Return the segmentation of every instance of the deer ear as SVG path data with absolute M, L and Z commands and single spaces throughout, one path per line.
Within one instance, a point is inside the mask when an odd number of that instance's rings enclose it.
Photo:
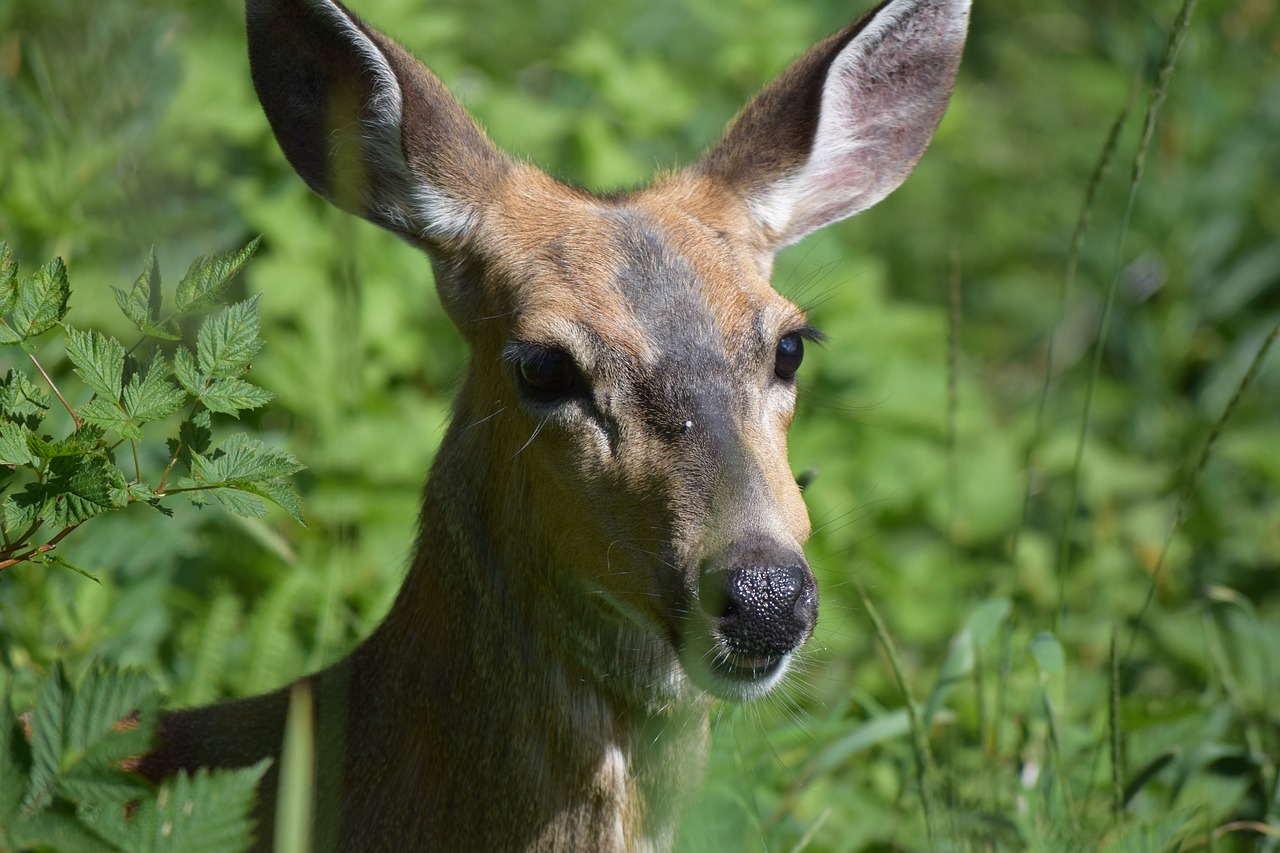
M 430 71 L 388 38 L 370 28 L 335 0 L 246 0 L 246 16 L 250 65 L 255 88 L 277 139 L 290 163 L 313 190 L 339 207 L 366 218 L 414 242 L 434 249 L 465 238 L 473 226 L 478 210 L 509 165 Z
M 950 99 L 967 29 L 970 0 L 888 0 L 856 23 L 810 50 L 761 92 L 732 122 L 721 141 L 695 168 L 736 192 L 746 203 L 772 251 L 796 241 L 812 231 L 871 207 L 902 183 L 923 153 Z

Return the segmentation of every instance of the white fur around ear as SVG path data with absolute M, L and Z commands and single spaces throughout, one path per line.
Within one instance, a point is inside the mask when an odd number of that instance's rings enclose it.
M 477 217 L 471 206 L 447 194 L 442 188 L 434 186 L 413 171 L 405 157 L 403 138 L 403 98 L 400 84 L 390 62 L 382 50 L 340 6 L 327 1 L 318 6 L 356 53 L 371 79 L 359 126 L 365 174 L 355 177 L 368 184 L 360 189 L 368 218 L 409 238 L 432 242 L 445 242 L 462 238 L 471 231 Z
M 748 203 L 757 220 L 779 247 L 796 241 L 816 229 L 859 212 L 877 203 L 904 181 L 926 147 L 948 103 L 967 29 L 969 0 L 895 0 L 881 7 L 830 63 L 822 89 L 820 111 L 810 150 L 804 163 L 749 195 Z

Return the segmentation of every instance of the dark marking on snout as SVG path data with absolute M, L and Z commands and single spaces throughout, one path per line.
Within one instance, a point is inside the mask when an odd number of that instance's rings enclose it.
M 755 657 L 777 657 L 795 650 L 809 638 L 816 622 L 817 608 L 816 583 L 803 555 L 789 548 L 762 539 L 736 542 L 724 559 L 704 563 L 699 579 L 699 605 L 730 652 L 738 656 Z

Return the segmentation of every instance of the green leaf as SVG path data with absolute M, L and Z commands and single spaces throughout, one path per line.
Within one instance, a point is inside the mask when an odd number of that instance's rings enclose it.
M 154 729 L 159 702 L 154 685 L 142 672 L 97 668 L 90 671 L 71 697 L 66 715 L 57 793 L 73 801 L 86 800 L 123 805 L 144 792 L 141 780 L 121 770 L 120 763 L 147 750 Z
M 247 850 L 252 844 L 254 824 L 252 813 L 256 800 L 256 789 L 271 760 L 264 759 L 253 766 L 239 770 L 211 772 L 202 768 L 192 776 L 184 772 L 162 783 L 156 796 L 145 799 L 126 823 L 122 818 L 100 828 L 106 838 L 132 853 L 222 853 Z
M 166 323 L 160 323 L 161 299 L 161 277 L 153 246 L 148 254 L 143 271 L 128 293 L 116 288 L 112 287 L 117 303 L 122 311 L 144 334 L 166 340 L 178 340 L 180 336 L 176 324 L 171 320 Z
M 30 745 L 12 711 L 9 683 L 0 694 L 0 850 L 20 849 L 13 832 L 25 792 L 31 764 Z
M 19 494 L 6 496 L 3 502 L 3 525 L 5 535 L 12 539 L 29 530 L 44 514 L 45 502 L 43 491 L 33 490 L 29 487 Z M 11 541 L 12 546 L 22 545 L 24 541 Z
M 108 337 L 95 330 L 85 332 L 72 328 L 67 328 L 67 355 L 75 367 L 77 373 L 93 391 L 112 402 L 119 401 L 124 370 L 125 349 L 116 339 Z
M 258 408 L 276 397 L 273 393 L 240 379 L 227 378 L 214 380 L 200 397 L 201 402 L 209 409 L 216 412 L 237 416 L 241 410 Z
M 17 299 L 17 282 L 18 264 L 13 260 L 11 248 L 7 242 L 0 241 L 0 314 L 8 314 L 12 311 Z
M 13 331 L 25 339 L 45 332 L 61 321 L 69 306 L 70 291 L 66 268 L 60 257 L 42 267 L 33 274 L 23 279 L 19 286 L 16 302 L 13 309 Z
M 181 423 L 178 439 L 167 439 L 168 450 L 171 456 L 175 456 L 189 471 L 192 464 L 192 454 L 206 454 L 211 444 L 211 417 L 208 411 L 200 410 Z
M 37 428 L 50 407 L 51 398 L 31 382 L 24 373 L 10 369 L 3 380 L 0 380 L 0 417 L 22 423 L 32 430 Z
M 158 354 L 144 372 L 135 373 L 124 388 L 122 398 L 124 410 L 133 421 L 143 423 L 161 420 L 175 413 L 186 402 L 187 396 L 185 391 L 174 386 L 169 380 L 170 371 L 166 360 Z
M 235 377 L 243 373 L 262 346 L 259 336 L 258 295 L 233 305 L 206 319 L 202 325 L 197 337 L 197 357 L 200 369 L 204 375 L 214 377 Z
M 250 438 L 243 434 L 234 434 L 222 443 L 212 459 L 194 456 L 193 476 L 211 485 L 218 485 L 270 480 L 296 473 L 305 467 L 291 453 L 270 447 L 259 440 Z
M 64 717 L 68 691 L 62 664 L 57 661 L 40 687 L 31 717 L 31 737 L 32 763 L 29 781 L 23 803 L 24 810 L 31 811 L 45 807 L 51 802 L 60 768 L 65 725 Z
M 49 480 L 45 485 L 48 502 L 52 505 L 49 520 L 55 527 L 65 527 L 80 523 L 98 514 L 127 505 L 127 486 L 123 473 L 106 459 L 92 456 L 62 456 L 49 461 Z
M 121 410 L 119 404 L 102 398 L 96 398 L 78 408 L 77 412 L 85 421 L 115 432 L 123 438 L 129 440 L 137 440 L 142 438 L 142 431 L 140 427 L 131 422 L 130 418 Z
M 253 256 L 260 242 L 260 238 L 256 238 L 241 250 L 223 255 L 197 257 L 192 263 L 187 273 L 179 283 L 176 295 L 176 304 L 179 311 L 184 313 L 211 307 L 216 304 L 219 296 L 233 278 Z
M 282 479 L 275 479 L 245 484 L 240 487 L 244 490 L 268 499 L 275 503 L 283 509 L 300 524 L 306 527 L 303 503 L 291 483 Z
M 206 378 L 200 371 L 189 349 L 185 347 L 180 347 L 175 351 L 174 362 L 174 374 L 179 383 L 187 392 L 198 397 L 203 393 Z
M 262 501 L 252 494 L 231 486 L 207 489 L 203 491 L 215 500 L 228 511 L 239 516 L 249 518 L 256 518 L 265 515 L 266 508 Z
M 24 425 L 10 421 L 0 421 L 0 463 L 14 465 L 34 465 L 36 461 L 35 456 L 31 453 L 27 439 L 33 435 Z
M 72 563 L 63 556 L 52 552 L 47 552 L 41 556 L 42 562 L 58 565 L 68 569 L 100 585 L 101 581 L 97 576 L 78 566 Z

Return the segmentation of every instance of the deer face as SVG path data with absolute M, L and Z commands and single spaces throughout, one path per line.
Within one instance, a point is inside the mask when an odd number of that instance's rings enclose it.
M 604 197 L 572 189 L 499 153 L 423 65 L 333 1 L 260 0 L 250 5 L 250 58 L 259 95 L 287 157 L 318 193 L 423 247 L 433 258 L 440 296 L 472 349 L 469 416 L 490 438 L 483 451 L 504 456 L 503 481 L 538 531 L 543 587 L 589 598 L 607 618 L 659 638 L 693 684 L 717 696 L 747 699 L 768 690 L 812 631 L 818 607 L 815 583 L 802 552 L 809 522 L 787 462 L 786 441 L 804 343 L 817 337 L 800 311 L 768 286 L 773 253 L 807 233 L 873 205 L 905 179 L 927 143 L 949 98 L 967 24 L 968 0 L 892 0 L 803 56 L 748 105 L 702 162 L 643 191 Z
M 752 247 L 741 211 L 685 203 L 715 192 L 692 178 L 675 180 L 642 193 L 605 201 L 568 190 L 527 174 L 501 192 L 502 204 L 478 223 L 477 257 L 462 266 L 482 278 L 468 291 L 476 298 L 456 307 L 471 345 L 476 386 L 494 390 L 491 429 L 503 432 L 501 444 L 525 474 L 532 511 L 565 531 L 548 539 L 560 583 L 594 599 L 603 611 L 667 642 L 697 685 L 717 695 L 740 698 L 757 694 L 782 675 L 788 655 L 811 635 L 817 610 L 817 590 L 802 551 L 809 520 L 786 458 L 786 432 L 792 416 L 805 341 L 816 337 L 799 309 L 770 288 L 766 276 L 769 258 Z

